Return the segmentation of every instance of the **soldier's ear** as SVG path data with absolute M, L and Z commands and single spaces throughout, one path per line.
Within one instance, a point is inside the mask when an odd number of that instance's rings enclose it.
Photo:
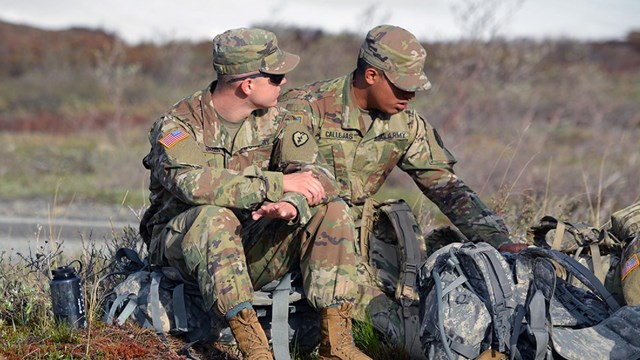
M 378 70 L 372 67 L 367 67 L 364 71 L 363 75 L 365 80 L 368 85 L 372 85 L 379 81 L 381 77 L 385 76 Z
M 253 89 L 253 83 L 252 79 L 247 79 L 243 80 L 238 88 L 238 90 L 242 91 L 246 96 L 250 95 Z

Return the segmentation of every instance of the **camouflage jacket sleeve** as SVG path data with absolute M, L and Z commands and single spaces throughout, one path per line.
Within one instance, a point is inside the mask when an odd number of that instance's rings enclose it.
M 286 116 L 274 150 L 272 161 L 275 165 L 276 170 L 285 174 L 308 171 L 312 172 L 315 178 L 319 180 L 325 190 L 326 194 L 321 203 L 325 204 L 337 197 L 339 193 L 333 174 L 321 161 L 318 154 L 318 148 L 315 139 L 306 127 L 299 122 L 289 116 Z M 305 198 L 301 194 L 288 192 L 284 194 L 282 200 L 290 202 L 295 205 L 298 210 L 300 222 L 306 223 L 310 217 L 310 210 Z
M 205 155 L 200 144 L 195 139 L 195 134 L 191 131 L 190 127 L 176 118 L 167 116 L 156 123 L 150 131 L 149 140 L 152 148 L 150 153 L 145 160 L 145 164 L 150 170 L 152 174 L 171 194 L 187 204 L 193 205 L 212 204 L 225 207 L 245 209 L 254 209 L 266 200 L 271 201 L 278 201 L 283 197 L 282 180 L 282 173 L 275 171 L 265 171 L 254 165 L 249 165 L 241 171 L 236 171 L 223 168 L 209 166 Z
M 502 219 L 484 204 L 477 194 L 464 183 L 452 170 L 456 160 L 444 146 L 436 130 L 422 118 L 418 117 L 418 128 L 416 137 L 399 164 L 402 169 L 410 174 L 420 189 L 451 221 L 470 241 L 476 242 L 483 241 L 489 243 L 497 248 L 502 244 L 511 242 L 507 228 Z

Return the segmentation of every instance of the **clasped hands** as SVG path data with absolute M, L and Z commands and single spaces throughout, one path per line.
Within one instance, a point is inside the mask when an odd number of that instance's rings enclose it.
M 309 171 L 294 173 L 283 175 L 283 192 L 295 192 L 299 193 L 305 197 L 309 205 L 312 206 L 319 204 L 326 195 L 324 188 L 319 180 Z M 289 221 L 294 220 L 298 214 L 296 207 L 291 203 L 284 201 L 280 201 L 273 203 L 264 203 L 256 210 L 252 212 L 252 219 L 257 220 L 261 218 L 278 218 Z

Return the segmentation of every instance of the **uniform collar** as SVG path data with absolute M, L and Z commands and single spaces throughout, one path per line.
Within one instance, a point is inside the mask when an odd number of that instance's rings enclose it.
M 209 148 L 222 148 L 231 154 L 232 146 L 232 139 L 229 139 L 229 135 L 226 129 L 218 118 L 217 113 L 214 107 L 211 95 L 218 81 L 214 81 L 207 88 L 202 91 L 201 101 L 201 105 L 203 121 L 203 143 Z
M 342 122 L 342 128 L 345 129 L 359 130 L 363 136 L 369 129 L 361 128 L 361 124 L 364 128 L 364 122 L 361 118 L 362 114 L 355 98 L 352 85 L 355 71 L 350 74 L 344 77 L 344 82 L 342 92 L 342 97 L 347 100 L 343 102 L 342 110 L 344 115 Z M 375 110 L 368 110 L 369 114 L 374 122 L 378 119 L 388 120 L 391 119 L 392 115 L 385 114 Z
M 235 137 L 235 143 L 220 120 L 214 107 L 211 95 L 217 81 L 214 81 L 208 88 L 204 90 L 201 99 L 201 104 L 204 127 L 204 142 L 207 147 L 212 148 L 224 149 L 230 154 L 234 153 L 243 148 L 249 147 L 258 146 L 264 141 L 264 138 L 270 136 L 272 126 L 267 115 L 270 110 L 256 110 L 244 120 Z
M 342 98 L 347 100 L 343 101 L 342 110 L 343 117 L 342 124 L 343 129 L 359 130 L 362 134 L 366 133 L 366 129 L 361 129 L 360 109 L 357 104 L 352 90 L 352 86 L 354 73 L 353 71 L 351 74 L 344 77 L 344 82 L 342 92 Z

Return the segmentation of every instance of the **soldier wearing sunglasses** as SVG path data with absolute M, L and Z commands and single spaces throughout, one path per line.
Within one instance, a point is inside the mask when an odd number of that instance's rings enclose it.
M 318 162 L 317 144 L 304 126 L 286 121 L 291 115 L 282 108 L 276 106 L 282 85 L 286 83 L 285 74 L 297 67 L 299 56 L 280 50 L 274 33 L 263 30 L 242 28 L 226 31 L 213 39 L 213 65 L 218 78 L 207 87 L 181 100 L 155 122 L 149 133 L 151 150 L 142 162 L 150 172 L 150 205 L 141 222 L 140 231 L 148 247 L 151 267 L 173 266 L 186 278 L 198 283 L 206 308 L 228 321 L 239 348 L 246 359 L 273 359 L 268 341 L 251 304 L 253 291 L 285 275 L 294 266 L 300 265 L 306 297 L 321 314 L 322 330 L 320 353 L 322 359 L 370 359 L 355 347 L 350 333 L 352 304 L 356 297 L 354 242 L 354 226 L 346 204 L 338 196 L 338 190 L 331 172 Z

